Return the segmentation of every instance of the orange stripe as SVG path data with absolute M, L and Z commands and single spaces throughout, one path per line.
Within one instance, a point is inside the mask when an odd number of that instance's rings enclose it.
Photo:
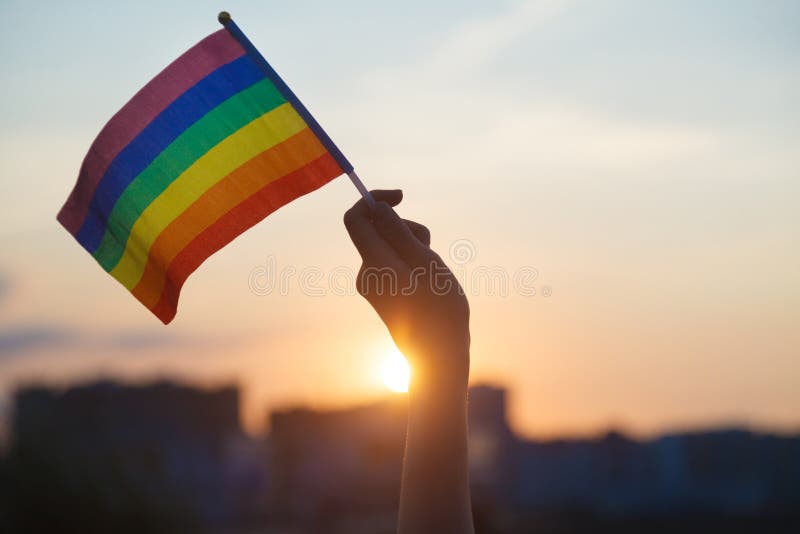
M 267 184 L 299 168 L 323 154 L 325 149 L 310 129 L 306 128 L 285 141 L 251 159 L 209 189 L 164 229 L 151 246 L 143 274 L 131 293 L 149 308 L 155 306 L 159 299 L 164 283 L 165 271 L 176 255 L 200 233 L 215 221 Z
M 148 306 L 166 325 L 174 318 L 177 309 L 177 302 L 181 287 L 190 274 L 211 255 L 223 247 L 240 234 L 260 221 L 265 217 L 289 202 L 320 187 L 344 172 L 328 152 L 301 168 L 277 180 L 271 182 L 219 218 L 191 241 L 172 261 L 167 269 L 164 287 L 158 303 L 154 306 Z

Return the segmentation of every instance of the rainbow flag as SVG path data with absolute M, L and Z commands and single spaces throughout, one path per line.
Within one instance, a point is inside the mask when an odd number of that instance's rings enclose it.
M 204 260 L 279 207 L 354 169 L 313 117 L 236 26 L 221 14 L 219 19 L 226 27 L 202 40 L 152 79 L 108 122 L 92 144 L 80 170 L 77 182 L 57 218 L 96 261 L 167 325 L 175 316 L 181 287 L 187 278 Z

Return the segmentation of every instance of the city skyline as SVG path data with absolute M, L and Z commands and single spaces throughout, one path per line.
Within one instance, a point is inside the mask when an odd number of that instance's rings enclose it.
M 19 530 L 66 530 L 140 531 L 190 525 L 193 531 L 237 532 L 268 531 L 289 525 L 297 532 L 394 532 L 408 407 L 401 396 L 342 409 L 287 408 L 270 412 L 270 434 L 254 438 L 244 435 L 239 421 L 240 392 L 236 386 L 202 390 L 184 383 L 159 382 L 133 386 L 110 381 L 78 385 L 64 391 L 31 387 L 16 393 L 12 447 L 0 453 L 2 516 Z M 793 532 L 797 524 L 799 434 L 784 436 L 732 428 L 663 434 L 643 441 L 615 431 L 580 439 L 529 440 L 516 434 L 507 423 L 507 391 L 499 387 L 479 386 L 470 388 L 469 439 L 472 506 L 478 532 L 560 532 L 564 530 L 634 532 L 668 528 L 701 533 L 709 530 Z M 41 514 L 41 501 L 49 503 Z
M 433 245 L 463 282 L 479 265 L 513 274 L 524 268 L 535 269 L 535 294 L 477 292 L 472 296 L 472 382 L 503 384 L 510 388 L 510 423 L 522 436 L 590 435 L 613 426 L 640 435 L 732 424 L 791 433 L 800 426 L 800 329 L 795 311 L 800 303 L 799 181 L 800 8 L 793 2 L 673 2 L 648 5 L 622 0 L 610 2 L 409 2 L 401 10 L 365 2 L 260 6 L 203 2 L 114 6 L 92 1 L 81 7 L 4 2 L 0 14 L 16 22 L 0 35 L 4 89 L 0 112 L 0 406 L 6 405 L 14 388 L 35 380 L 64 386 L 100 376 L 143 382 L 161 376 L 210 385 L 233 382 L 242 385 L 246 428 L 259 431 L 264 409 L 294 403 L 320 407 L 356 405 L 387 394 L 381 370 L 394 347 L 382 323 L 358 296 L 331 293 L 327 276 L 341 267 L 356 273 L 359 261 L 340 219 L 358 195 L 344 176 L 279 210 L 201 266 L 185 287 L 176 321 L 166 329 L 88 258 L 54 218 L 74 183 L 83 155 L 104 123 L 153 75 L 202 37 L 218 29 L 216 13 L 225 7 L 296 91 L 354 163 L 368 187 L 404 189 L 399 214 L 430 226 Z M 294 269 L 288 291 L 261 294 L 252 281 L 272 259 L 278 272 Z M 306 267 L 320 270 L 328 292 L 320 298 L 299 288 L 297 278 Z M 469 262 L 450 252 L 459 242 L 471 244 Z

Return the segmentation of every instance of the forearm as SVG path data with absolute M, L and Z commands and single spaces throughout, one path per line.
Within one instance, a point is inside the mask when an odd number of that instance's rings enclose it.
M 432 372 L 427 373 L 422 369 L 415 369 L 415 376 L 409 391 L 409 415 L 399 513 L 398 530 L 399 534 L 451 534 L 474 533 L 472 522 L 468 471 L 467 438 L 467 372 L 448 373 L 444 379 Z M 449 361 L 468 361 L 468 356 L 459 355 Z
M 387 326 L 398 348 L 412 360 L 412 377 L 409 394 L 409 414 L 401 492 L 398 532 L 402 534 L 469 534 L 473 532 L 469 489 L 467 451 L 467 387 L 469 367 L 469 304 L 456 278 L 430 246 L 430 232 L 421 224 L 403 220 L 391 207 L 401 202 L 401 191 L 374 191 L 375 203 L 370 207 L 362 198 L 345 215 L 345 225 L 363 260 L 358 279 L 359 293 L 366 298 Z M 385 292 L 373 274 L 375 270 L 390 269 L 402 291 Z

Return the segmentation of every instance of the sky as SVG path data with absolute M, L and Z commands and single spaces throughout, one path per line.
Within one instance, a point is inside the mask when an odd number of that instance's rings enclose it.
M 206 385 L 237 383 L 243 388 L 244 422 L 253 433 L 264 429 L 267 410 L 300 403 L 320 407 L 342 406 L 387 396 L 379 371 L 392 351 L 391 339 L 364 300 L 339 286 L 360 264 L 340 220 L 358 193 L 343 177 L 279 210 L 204 263 L 184 287 L 176 320 L 166 328 L 93 261 L 54 218 L 73 186 L 84 154 L 104 123 L 151 77 L 201 38 L 219 28 L 215 14 L 225 8 L 332 135 L 370 188 L 403 188 L 402 216 L 428 225 L 436 248 L 463 282 L 472 306 L 472 382 L 508 386 L 511 424 L 528 437 L 591 434 L 613 426 L 642 436 L 671 430 L 737 424 L 778 431 L 800 430 L 800 53 L 800 3 L 789 1 L 409 1 L 398 4 L 378 2 L 0 2 L 0 19 L 10 22 L 0 34 L 0 367 L 0 411 L 8 413 L 10 396 L 19 385 L 41 382 L 58 385 L 104 377 L 135 381 L 170 378 Z

